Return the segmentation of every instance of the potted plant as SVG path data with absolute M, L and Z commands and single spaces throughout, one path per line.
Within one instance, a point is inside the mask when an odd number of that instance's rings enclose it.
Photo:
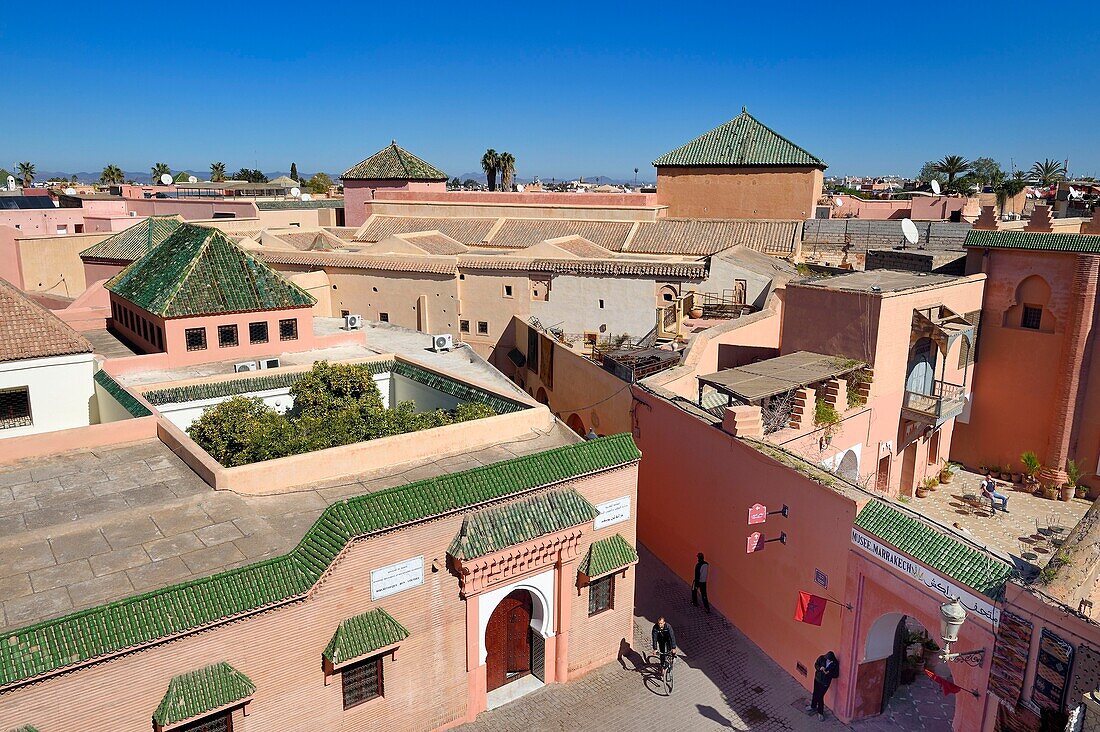
M 1077 498 L 1082 499 L 1086 499 L 1088 495 L 1088 487 L 1081 485 L 1077 485 L 1075 488 L 1075 494 Z
M 1081 475 L 1081 471 L 1075 460 L 1067 460 L 1066 466 L 1067 482 L 1061 487 L 1060 494 L 1061 501 L 1068 502 L 1076 492 L 1077 488 L 1077 483 Z
M 923 482 L 916 486 L 915 491 L 916 497 L 921 498 L 925 498 L 928 494 L 928 490 Z
M 1008 463 L 1001 467 L 1000 478 L 1007 482 L 1012 482 L 1012 472 L 1011 463 Z
M 823 428 L 822 442 L 827 446 L 831 440 L 836 427 L 841 421 L 841 416 L 831 404 L 823 400 L 816 401 L 815 410 L 814 423 L 817 428 Z
M 1034 485 L 1038 482 L 1038 475 L 1041 470 L 1042 466 L 1035 452 L 1033 451 L 1025 451 L 1020 458 L 1026 477 L 1026 483 Z
M 1049 500 L 1058 500 L 1060 492 L 1059 486 L 1052 484 L 1044 484 L 1042 487 L 1042 493 L 1043 497 Z
M 942 484 L 950 484 L 953 480 L 955 475 L 962 467 L 960 464 L 951 462 L 946 459 L 941 459 L 942 464 L 939 475 L 939 482 Z

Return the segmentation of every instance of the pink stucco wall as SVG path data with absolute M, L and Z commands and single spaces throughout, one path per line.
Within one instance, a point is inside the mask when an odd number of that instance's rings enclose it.
M 152 215 L 163 216 L 179 214 L 186 220 L 213 219 L 218 214 L 232 214 L 232 218 L 256 218 L 259 214 L 255 204 L 252 200 L 218 199 L 159 199 L 129 198 L 125 200 L 127 213 L 133 210 L 138 218 Z
M 435 195 L 446 194 L 446 183 L 442 181 L 403 181 L 381 180 L 345 180 L 344 185 L 345 213 L 345 222 L 347 226 L 361 226 L 368 217 L 368 204 L 374 199 L 376 191 L 384 189 L 389 194 L 407 191 L 414 193 Z
M 587 194 L 548 192 L 462 191 L 440 191 L 436 189 L 430 191 L 381 189 L 375 193 L 375 200 L 398 201 L 445 201 L 469 203 L 499 204 L 504 203 L 576 206 L 589 205 L 600 207 L 613 206 L 656 206 L 657 196 L 653 193 L 613 193 Z

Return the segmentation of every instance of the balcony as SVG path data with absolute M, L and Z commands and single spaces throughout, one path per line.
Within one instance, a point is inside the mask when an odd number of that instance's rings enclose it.
M 909 420 L 937 426 L 961 413 L 965 405 L 963 385 L 938 380 L 933 382 L 929 393 L 905 391 L 902 409 L 902 416 Z

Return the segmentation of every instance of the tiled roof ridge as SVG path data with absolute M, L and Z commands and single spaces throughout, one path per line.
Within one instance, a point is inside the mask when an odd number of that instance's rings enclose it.
M 599 577 L 618 570 L 632 563 L 637 562 L 639 558 L 636 550 L 619 532 L 613 535 L 593 542 L 578 567 L 580 573 L 590 577 Z
M 225 706 L 249 698 L 256 690 L 255 682 L 224 660 L 189 672 L 174 676 L 169 682 L 167 691 L 153 714 L 153 720 L 159 725 L 173 724 L 195 718 Z
M 779 139 L 795 148 L 814 160 L 821 165 L 825 165 L 824 161 L 814 155 L 804 148 L 762 122 L 749 113 L 743 108 L 742 114 L 765 129 L 778 137 Z
M 460 472 L 441 475 L 339 501 L 326 507 L 296 546 L 286 554 L 62 616 L 4 633 L 0 641 L 0 689 L 91 661 L 100 660 L 253 613 L 306 598 L 352 541 L 442 516 L 486 506 L 544 488 L 632 464 L 641 456 L 629 433 L 571 444 Z
M 562 487 L 557 489 L 533 495 L 512 503 L 500 503 L 466 515 L 448 550 L 448 554 L 461 559 L 472 559 L 490 554 L 505 548 L 594 520 L 598 515 L 598 510 L 572 487 Z
M 963 242 L 963 247 L 1024 249 L 1065 252 L 1070 253 L 1100 253 L 1100 235 L 1080 232 L 1041 232 L 1017 230 L 991 230 L 969 229 Z
M 382 608 L 377 607 L 369 611 L 347 618 L 339 623 L 331 639 L 322 652 L 322 656 L 335 664 L 342 664 L 352 659 L 359 658 L 379 649 L 404 640 L 410 636 L 409 630 Z
M 685 143 L 662 155 L 651 163 L 656 167 L 733 166 L 792 166 L 826 167 L 826 163 L 822 160 L 768 126 L 742 108 L 742 112 L 737 116 L 706 131 Z M 787 160 L 779 159 L 790 152 L 767 151 L 773 156 L 771 160 L 750 160 L 716 159 L 722 155 L 728 155 L 730 149 L 724 149 L 719 154 L 709 147 L 713 138 L 721 134 L 724 128 L 729 128 L 731 138 L 736 130 L 744 121 L 748 121 L 804 157 L 802 160 Z M 698 160 L 684 159 L 692 155 L 701 156 Z M 762 141 L 749 137 L 750 141 L 756 144 Z M 754 150 L 754 154 L 762 154 Z
M 151 416 L 152 412 L 109 374 L 105 370 L 101 369 L 94 374 L 93 379 L 106 391 L 133 417 Z
M 15 285 L 0 277 L 0 337 L 0 362 L 80 354 L 93 352 L 93 347 L 86 337 L 47 308 L 29 297 Z

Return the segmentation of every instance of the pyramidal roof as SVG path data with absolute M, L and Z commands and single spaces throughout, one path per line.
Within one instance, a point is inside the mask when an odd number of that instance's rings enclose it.
M 732 120 L 709 131 L 680 147 L 665 154 L 652 163 L 655 167 L 670 166 L 805 166 L 826 168 L 826 163 L 788 140 L 757 120 L 743 108 L 742 113 Z
M 26 359 L 39 358 L 92 352 L 92 346 L 87 339 L 47 309 L 32 301 L 13 285 L 0 278 L 0 363 Z
M 108 237 L 80 252 L 80 257 L 86 259 L 105 259 L 130 263 L 141 257 L 160 244 L 180 227 L 183 221 L 181 215 L 171 216 L 150 216 L 128 228 Z
M 316 299 L 240 247 L 219 230 L 190 224 L 182 224 L 173 234 L 106 283 L 106 289 L 153 314 L 167 318 L 312 306 Z
M 341 176 L 343 180 L 416 180 L 443 181 L 447 180 L 446 174 L 425 161 L 400 147 L 394 140 L 390 144 L 346 171 Z

